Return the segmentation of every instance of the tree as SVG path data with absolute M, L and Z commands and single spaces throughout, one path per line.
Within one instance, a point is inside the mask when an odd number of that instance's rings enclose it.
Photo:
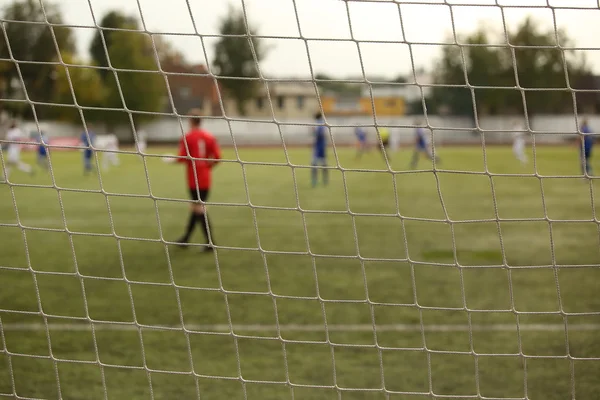
M 572 83 L 588 73 L 585 63 L 585 59 L 576 57 L 574 50 L 561 50 L 557 48 L 547 48 L 559 44 L 565 47 L 574 47 L 564 31 L 560 30 L 556 31 L 540 32 L 531 18 L 527 18 L 521 26 L 514 32 L 509 34 L 510 43 L 520 47 L 515 49 L 515 62 L 520 86 L 531 89 L 541 88 L 550 89 L 554 88 L 560 90 L 542 91 L 526 91 L 525 95 L 528 111 L 533 113 L 538 112 L 545 112 L 552 113 L 563 112 L 568 110 L 573 111 L 572 95 L 566 90 L 567 86 L 565 71 L 565 67 Z
M 458 86 L 435 86 L 432 90 L 431 96 L 426 102 L 428 109 L 433 108 L 440 110 L 447 109 L 451 114 L 473 116 L 473 110 L 472 97 L 469 90 Z M 464 68 L 461 50 L 458 46 L 445 46 L 442 51 L 442 57 L 434 77 L 435 84 L 454 85 L 466 85 Z
M 80 63 L 78 59 L 69 53 L 64 53 L 61 58 L 66 64 L 73 65 L 81 64 L 79 66 L 68 67 L 58 66 L 56 69 L 56 82 L 53 102 L 59 104 L 78 105 L 84 107 L 94 107 L 98 108 L 102 106 L 106 93 L 97 68 L 91 68 Z M 65 121 L 78 123 L 82 120 L 78 110 L 73 107 L 58 106 L 53 108 L 54 112 L 53 117 Z M 92 121 L 101 119 L 104 115 L 99 111 L 84 110 L 85 118 Z
M 600 79 L 591 72 L 581 75 L 572 82 L 573 88 L 581 91 L 576 92 L 577 102 L 577 108 L 579 112 L 588 113 L 596 113 L 600 112 Z
M 124 29 L 137 30 L 139 27 L 137 19 L 133 17 L 122 14 L 120 11 L 110 11 L 102 18 L 99 24 L 100 28 L 108 28 L 110 30 L 97 29 L 90 46 L 90 52 L 92 59 L 96 65 L 104 67 L 109 67 L 106 50 L 111 47 L 115 40 L 115 35 L 120 32 L 112 29 Z M 103 80 L 105 80 L 111 71 L 104 69 L 99 71 Z M 104 42 L 101 38 L 104 37 Z
M 108 69 L 99 69 L 99 75 L 104 86 L 102 103 L 102 107 L 109 109 L 154 112 L 163 111 L 165 96 L 164 80 L 158 72 L 155 47 L 160 57 L 174 57 L 180 54 L 173 49 L 168 42 L 156 36 L 154 45 L 151 37 L 146 33 L 139 31 L 139 23 L 135 17 L 126 15 L 118 11 L 110 11 L 102 19 L 99 25 L 110 30 L 97 30 L 90 46 L 90 54 L 96 65 L 104 67 L 110 66 L 120 71 L 114 72 Z M 103 117 L 105 123 L 110 126 L 130 123 L 127 112 L 113 111 L 105 111 Z M 155 115 L 149 114 L 135 114 L 136 122 L 143 122 L 152 119 Z M 150 73 L 145 71 L 155 71 L 158 73 Z
M 556 37 L 560 46 L 570 46 L 570 41 L 564 32 L 551 30 L 543 33 L 539 30 L 532 19 L 528 18 L 514 32 L 508 32 L 509 43 L 515 47 L 514 53 L 506 46 L 490 46 L 489 34 L 483 28 L 467 36 L 460 37 L 459 42 L 467 45 L 452 45 L 444 48 L 435 79 L 436 84 L 449 85 L 474 85 L 475 105 L 478 113 L 487 114 L 504 114 L 525 111 L 521 92 L 517 87 L 517 82 L 524 90 L 528 114 L 563 112 L 572 107 L 572 97 L 566 90 L 565 65 L 571 81 L 576 81 L 587 73 L 584 59 L 575 57 L 573 51 L 557 49 Z M 473 115 L 473 100 L 471 90 L 465 87 L 449 87 L 436 87 L 433 91 L 431 102 L 447 107 L 452 114 Z M 529 89 L 557 89 L 553 90 L 527 90 Z
M 236 105 L 240 114 L 245 115 L 245 103 L 256 95 L 259 87 L 257 80 L 238 78 L 255 78 L 259 76 L 257 66 L 266 54 L 266 50 L 261 40 L 256 36 L 256 30 L 247 24 L 243 11 L 237 11 L 230 8 L 227 16 L 220 21 L 219 31 L 221 36 L 215 47 L 215 57 L 213 62 L 216 72 L 219 76 L 220 83 L 226 92 L 236 101 Z
M 20 90 L 26 90 L 30 100 L 47 102 L 53 97 L 54 81 L 56 77 L 53 73 L 55 66 L 51 64 L 39 64 L 44 63 L 58 62 L 59 55 L 57 51 L 74 52 L 75 46 L 71 29 L 64 27 L 51 27 L 46 22 L 46 17 L 51 24 L 59 24 L 63 23 L 60 11 L 55 5 L 44 3 L 44 9 L 40 7 L 40 2 L 35 0 L 23 0 L 13 2 L 4 10 L 3 19 L 13 21 L 43 22 L 39 24 L 16 22 L 3 22 L 7 34 L 0 39 L 0 58 L 11 59 L 11 54 L 18 63 L 8 62 L 3 62 L 0 72 L 5 83 L 6 96 L 12 98 L 18 95 L 19 86 L 12 83 L 20 82 L 19 69 L 26 87 Z M 23 108 L 27 114 L 29 108 Z M 23 63 L 19 61 L 24 61 L 30 63 Z
M 112 42 L 108 52 L 113 67 L 125 71 L 111 72 L 105 80 L 107 92 L 104 101 L 104 107 L 121 109 L 125 107 L 130 111 L 163 112 L 166 91 L 163 77 L 159 73 L 150 37 L 144 33 L 119 31 L 112 34 Z M 110 125 L 128 123 L 129 119 L 128 114 L 121 112 L 117 113 L 111 112 L 106 118 L 106 122 Z M 137 114 L 135 118 L 138 123 L 149 120 L 156 116 L 149 114 Z M 157 71 L 153 73 L 147 71 Z

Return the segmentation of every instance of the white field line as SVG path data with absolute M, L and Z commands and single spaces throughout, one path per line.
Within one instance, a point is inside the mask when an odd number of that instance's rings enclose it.
M 429 324 L 421 326 L 420 324 L 385 324 L 376 326 L 377 332 L 422 332 L 458 332 L 469 331 L 516 332 L 517 324 L 474 324 L 470 326 L 466 324 Z M 373 332 L 373 326 L 369 324 L 339 324 L 327 325 L 326 329 L 324 325 L 285 324 L 279 326 L 281 331 L 288 332 L 322 332 L 326 330 L 330 332 Z M 35 323 L 4 323 L 1 328 L 6 331 L 40 331 L 46 329 L 45 324 Z M 231 332 L 228 324 L 190 324 L 185 326 L 187 330 L 202 332 Z M 556 331 L 564 331 L 565 324 L 519 324 L 519 330 L 524 331 L 539 331 L 543 332 Z M 91 325 L 83 323 L 49 323 L 50 331 L 91 331 Z M 127 331 L 139 329 L 137 325 L 130 323 L 94 323 L 95 330 L 116 331 Z M 267 332 L 276 332 L 276 326 L 259 324 L 248 325 L 234 324 L 234 331 Z M 568 324 L 568 331 L 600 331 L 600 324 Z M 181 330 L 181 325 L 154 325 L 150 326 L 144 325 L 142 329 L 156 329 Z

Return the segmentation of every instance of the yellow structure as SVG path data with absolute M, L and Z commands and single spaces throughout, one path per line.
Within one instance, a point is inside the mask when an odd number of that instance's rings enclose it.
M 404 115 L 406 111 L 406 107 L 404 98 L 395 96 L 388 96 L 374 97 L 372 102 L 371 97 L 361 96 L 354 97 L 330 95 L 326 95 L 321 98 L 322 105 L 325 115 L 355 116 L 364 115 L 372 115 L 374 106 L 376 115 L 381 117 L 386 116 L 400 116 Z

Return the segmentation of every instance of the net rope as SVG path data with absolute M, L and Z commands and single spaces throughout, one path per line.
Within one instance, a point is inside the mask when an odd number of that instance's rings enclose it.
M 104 398 L 110 398 L 104 369 L 116 366 L 101 360 L 97 335 L 99 331 L 137 331 L 142 359 L 142 366 L 122 365 L 117 367 L 143 371 L 153 400 L 153 373 L 186 374 L 194 377 L 196 398 L 203 399 L 200 379 L 236 380 L 241 384 L 244 399 L 250 398 L 248 384 L 285 385 L 290 389 L 291 398 L 302 398 L 294 390 L 310 387 L 335 390 L 340 400 L 349 392 L 377 392 L 389 399 L 396 395 L 422 395 L 434 398 L 485 398 L 480 385 L 479 358 L 489 356 L 505 357 L 516 356 L 522 363 L 524 399 L 528 399 L 528 361 L 541 357 L 526 354 L 521 339 L 522 331 L 564 331 L 566 356 L 544 356 L 569 361 L 571 394 L 575 398 L 575 360 L 569 347 L 569 332 L 600 330 L 600 325 L 567 323 L 570 317 L 599 316 L 598 312 L 568 312 L 562 304 L 558 268 L 595 267 L 595 264 L 558 264 L 554 250 L 553 224 L 563 222 L 599 222 L 594 210 L 589 219 L 569 219 L 549 218 L 544 180 L 554 178 L 569 179 L 577 175 L 544 175 L 538 172 L 536 157 L 536 131 L 528 124 L 525 129 L 533 138 L 533 173 L 502 173 L 489 171 L 486 134 L 497 131 L 482 128 L 477 117 L 472 130 L 480 134 L 484 171 L 446 170 L 433 160 L 431 168 L 444 218 L 429 218 L 403 215 L 400 206 L 398 178 L 402 175 L 423 171 L 394 171 L 386 155 L 384 168 L 374 169 L 342 166 L 332 129 L 356 126 L 327 121 L 328 137 L 333 156 L 333 165 L 327 168 L 341 172 L 345 210 L 316 210 L 302 208 L 298 188 L 299 174 L 312 167 L 293 163 L 286 144 L 283 126 L 304 126 L 311 129 L 316 125 L 278 120 L 275 115 L 274 100 L 267 89 L 267 105 L 273 116 L 266 121 L 277 128 L 286 162 L 246 161 L 241 158 L 232 123 L 249 119 L 227 115 L 222 93 L 218 92 L 218 102 L 223 116 L 206 116 L 206 120 L 217 119 L 227 122 L 234 157 L 222 162 L 240 165 L 247 202 L 208 202 L 214 206 L 247 208 L 252 214 L 252 227 L 257 243 L 255 248 L 217 245 L 214 260 L 220 287 L 193 287 L 177 283 L 173 271 L 171 242 L 162 235 L 159 202 L 188 202 L 182 199 L 164 197 L 153 193 L 148 163 L 162 155 L 118 149 L 117 154 L 141 156 L 149 195 L 120 193 L 105 189 L 101 172 L 97 174 L 99 190 L 58 186 L 51 162 L 49 166 L 51 185 L 7 182 L 3 190 L 9 190 L 17 223 L 0 222 L 0 228 L 17 228 L 21 230 L 27 264 L 35 288 L 38 311 L 28 311 L 0 308 L 1 314 L 40 317 L 41 323 L 3 323 L 0 313 L 0 355 L 5 355 L 12 390 L 0 396 L 27 399 L 18 393 L 12 360 L 19 357 L 51 360 L 59 399 L 67 396 L 62 391 L 58 364 L 67 363 L 96 366 L 100 372 Z M 413 47 L 418 46 L 441 46 L 438 42 L 405 41 L 403 7 L 421 5 L 445 7 L 450 11 L 454 43 L 460 47 L 464 66 L 466 48 L 478 46 L 458 41 L 453 10 L 463 6 L 500 9 L 507 39 L 505 13 L 506 9 L 552 10 L 554 30 L 558 32 L 556 10 L 598 10 L 600 5 L 593 2 L 588 6 L 572 6 L 564 2 L 549 1 L 540 5 L 503 5 L 499 2 L 421 1 L 396 1 L 403 41 L 361 40 L 355 38 L 350 11 L 351 3 L 391 3 L 385 0 L 344 0 L 351 38 L 327 38 L 311 37 L 304 34 L 296 0 L 292 0 L 299 36 L 256 35 L 264 39 L 298 39 L 303 41 L 312 78 L 293 80 L 313 84 L 318 93 L 309 41 L 355 44 L 358 53 L 363 79 L 339 79 L 338 82 L 368 84 L 372 108 L 374 104 L 373 83 L 367 77 L 360 43 L 400 43 L 408 46 L 411 74 L 426 110 L 424 90 L 445 85 L 418 82 Z M 510 309 L 472 309 L 467 302 L 464 272 L 481 266 L 460 265 L 455 230 L 462 224 L 495 223 L 503 262 L 497 266 L 507 271 Z M 489 180 L 494 218 L 452 219 L 446 205 L 439 174 L 444 172 L 485 177 Z M 542 222 L 548 224 L 551 255 L 551 264 L 513 266 L 507 260 L 501 224 L 507 222 Z M 557 311 L 521 311 L 515 305 L 512 276 L 517 269 L 553 269 L 559 307 Z M 395 212 L 389 213 L 352 211 L 346 174 L 353 172 L 390 173 L 395 199 Z M 544 214 L 540 217 L 500 217 L 494 179 L 499 177 L 534 178 L 538 180 Z M 361 255 L 357 219 L 363 217 L 396 217 L 401 227 L 405 258 L 380 258 Z M 317 259 L 346 259 L 360 261 L 365 300 L 329 299 L 320 293 Z M 409 265 L 412 290 L 412 303 L 385 303 L 371 300 L 365 263 L 370 262 L 403 262 Z M 252 203 L 246 169 L 253 166 L 289 167 L 294 187 L 295 207 L 258 205 Z M 458 268 L 462 305 L 458 307 L 430 306 L 419 304 L 415 269 L 427 265 Z M 262 245 L 257 214 L 260 210 L 292 211 L 300 214 L 306 251 L 288 251 L 268 249 Z M 310 256 L 316 296 L 301 296 L 277 293 L 272 288 L 267 257 L 271 255 Z M 307 216 L 323 214 L 346 216 L 350 218 L 356 255 L 322 254 L 311 249 Z M 224 286 L 219 250 L 251 251 L 260 253 L 267 281 L 267 292 L 232 290 Z M 328 386 L 295 382 L 289 371 L 289 344 L 324 344 L 329 346 L 334 382 Z M 430 222 L 446 224 L 450 230 L 453 263 L 427 262 L 411 258 L 406 222 Z M 474 358 L 475 392 L 468 395 L 453 396 L 435 392 L 431 356 L 437 354 L 467 355 Z M 133 321 L 127 322 L 93 319 L 89 312 L 86 287 L 87 280 L 119 281 L 126 284 Z M 153 200 L 154 215 L 161 237 L 157 239 L 125 236 L 117 233 L 110 198 L 116 197 Z M 336 352 L 338 348 L 360 348 L 376 350 L 381 384 L 379 388 L 350 388 L 338 383 Z M 122 279 L 86 275 L 79 270 L 74 240 L 78 237 L 110 238 L 116 240 Z M 426 358 L 428 389 L 421 392 L 390 390 L 383 354 L 388 350 L 425 352 Z M 74 276 L 79 280 L 85 312 L 85 317 L 55 315 L 44 311 L 37 279 L 41 276 Z M 139 281 L 128 277 L 122 243 L 129 240 L 163 244 L 170 282 Z M 31 231 L 67 234 L 74 268 L 74 273 L 38 271 L 32 265 L 27 235 Z M 244 377 L 239 340 L 271 341 L 280 344 L 284 368 L 284 381 L 250 379 Z M 199 362 L 193 354 L 191 335 L 232 337 L 238 376 L 207 375 L 196 371 Z M 78 231 L 70 228 L 63 198 L 64 193 L 93 193 L 104 195 L 111 233 Z M 137 318 L 132 285 L 173 288 L 180 322 L 176 325 L 143 324 Z M 51 189 L 56 192 L 63 226 L 59 228 L 29 226 L 21 221 L 15 190 L 19 188 Z M 143 334 L 146 330 L 183 332 L 189 367 L 181 371 L 162 370 L 149 366 Z M 180 293 L 183 289 L 223 294 L 227 324 L 186 324 Z M 274 314 L 274 325 L 233 323 L 229 297 L 234 295 L 269 296 Z M 64 359 L 54 355 L 50 332 L 91 331 L 95 360 Z M 14 59 L 11 52 L 10 62 L 15 66 L 25 95 L 24 99 L 1 99 L 5 102 L 23 103 L 30 107 L 38 130 L 41 126 L 36 113 L 37 106 L 74 107 L 85 125 L 84 111 L 93 109 L 78 104 L 68 67 L 83 67 L 68 64 L 61 60 L 56 63 L 66 69 L 74 106 L 34 101 L 29 97 L 20 66 L 44 63 Z M 307 323 L 285 324 L 280 321 L 278 307 L 281 300 L 318 301 L 324 325 Z M 487 354 L 476 351 L 472 333 L 481 331 L 512 332 L 516 329 L 518 352 L 509 354 Z M 46 337 L 49 355 L 21 354 L 11 351 L 5 339 L 8 331 L 42 331 Z M 161 69 L 157 72 L 122 70 L 110 66 L 106 70 L 115 77 L 123 107 L 111 111 L 127 111 L 136 142 L 138 137 L 133 117 L 140 111 L 128 110 L 117 72 L 158 73 L 164 78 L 173 112 L 151 114 L 178 118 L 181 135 L 186 131 L 185 115 L 176 112 L 168 78 L 179 74 Z M 341 324 L 329 322 L 325 306 L 332 304 L 364 304 L 369 308 L 370 322 Z M 195 33 L 154 32 L 146 23 L 141 2 L 137 1 L 142 30 L 152 38 L 154 54 L 159 59 L 155 38 L 162 35 L 195 37 L 200 39 L 206 61 L 206 39 L 219 38 L 224 35 L 200 33 L 189 0 L 185 1 Z M 468 332 L 469 351 L 428 348 L 426 332 L 457 332 Z M 419 315 L 419 323 L 377 323 L 375 307 L 390 306 L 415 307 Z M 423 347 L 414 349 L 391 348 L 380 344 L 378 335 L 385 332 L 420 332 Z M 424 311 L 466 311 L 467 324 L 425 324 Z M 329 335 L 339 332 L 372 332 L 374 345 L 338 343 Z M 472 321 L 473 313 L 493 313 L 514 314 L 517 324 L 494 323 L 483 324 Z M 527 111 L 525 92 L 551 90 L 544 88 L 524 88 L 519 85 L 515 52 L 520 47 L 509 44 L 517 88 Z M 284 332 L 309 332 L 325 330 L 324 341 L 286 339 Z M 563 320 L 558 324 L 536 324 L 521 322 L 522 316 L 555 315 Z M 90 28 L 90 26 L 44 22 L 3 20 L 2 33 L 10 48 L 5 23 L 15 22 L 75 28 Z M 252 49 L 261 85 L 290 80 L 265 77 L 253 47 Z M 430 133 L 442 128 L 450 132 L 466 129 L 449 126 L 435 126 L 425 111 L 424 126 Z M 475 89 L 494 89 L 498 87 L 471 85 L 465 69 L 466 85 L 454 85 L 470 90 L 475 109 Z M 572 94 L 574 106 L 576 93 L 587 90 L 573 88 L 568 80 L 566 57 L 563 58 L 567 90 Z M 88 1 L 95 29 L 107 31 L 112 29 L 100 27 L 92 1 Z M 216 81 L 220 78 L 207 62 L 206 76 Z M 559 44 L 550 48 L 562 50 L 595 50 L 583 47 L 564 47 Z M 13 266 L 0 264 L 0 271 L 22 270 Z M 589 192 L 591 203 L 595 204 L 593 187 L 590 179 Z M 241 8 L 248 21 L 246 0 L 241 0 Z M 255 335 L 248 332 L 274 332 L 273 336 Z M 431 134 L 434 157 L 437 150 L 435 135 Z M 5 175 L 7 161 L 4 153 L 0 153 Z M 415 125 L 395 125 L 390 128 L 415 128 Z M 95 156 L 96 170 L 101 171 L 100 160 Z M 490 44 L 485 46 L 506 48 L 506 44 Z M 58 43 L 52 30 L 55 47 L 60 55 Z M 376 117 L 371 126 L 381 128 Z M 600 357 L 589 357 L 585 360 L 600 361 Z M 106 69 L 96 65 L 84 68 Z M 103 36 L 104 51 L 109 55 Z

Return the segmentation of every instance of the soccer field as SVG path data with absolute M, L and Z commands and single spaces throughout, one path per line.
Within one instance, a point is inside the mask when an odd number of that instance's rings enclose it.
M 471 147 L 440 148 L 441 172 L 407 170 L 412 151 L 405 149 L 391 155 L 391 174 L 380 154 L 373 150 L 357 162 L 353 148 L 330 153 L 330 163 L 341 167 L 330 172 L 330 186 L 310 188 L 309 149 L 289 149 L 289 167 L 283 149 L 225 149 L 226 161 L 215 170 L 210 212 L 218 250 L 213 254 L 201 253 L 201 246 L 182 249 L 164 244 L 182 235 L 188 214 L 183 166 L 164 163 L 160 158 L 120 155 L 120 167 L 83 177 L 79 152 L 53 152 L 54 183 L 42 170 L 32 177 L 13 171 L 14 186 L 0 185 L 0 397 L 51 399 L 394 399 L 465 398 L 590 399 L 600 397 L 600 268 L 599 231 L 593 202 L 598 183 L 576 176 L 580 169 L 576 147 L 537 147 L 536 165 L 520 166 L 506 147 Z M 175 149 L 150 149 L 162 155 Z M 199 244 L 203 237 L 198 230 L 193 237 Z M 420 168 L 432 167 L 422 158 Z

